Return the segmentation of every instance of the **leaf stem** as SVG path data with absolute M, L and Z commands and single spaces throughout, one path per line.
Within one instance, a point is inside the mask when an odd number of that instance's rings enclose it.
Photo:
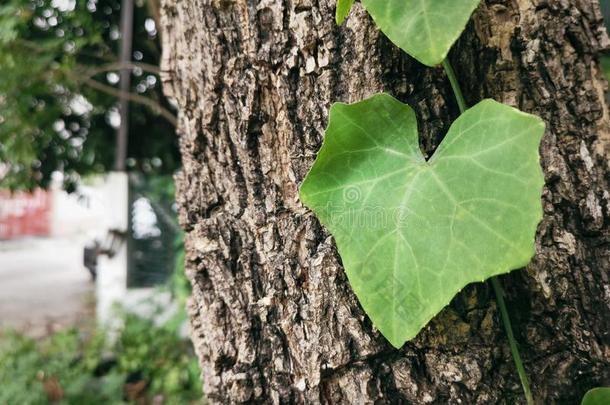
M 460 111 L 461 113 L 465 112 L 466 108 L 466 104 L 458 81 L 454 71 L 447 57 L 442 61 L 442 65 L 448 77 Z
M 496 296 L 496 300 L 499 307 L 502 320 L 507 336 L 512 356 L 519 376 L 526 400 L 528 405 L 534 405 L 535 403 L 530 389 L 528 377 L 522 362 L 521 358 L 513 332 L 511 323 L 504 299 L 504 295 L 502 287 L 497 277 L 492 277 L 491 282 Z M 444 58 L 442 65 L 449 79 L 453 92 L 458 104 L 461 113 L 464 113 L 466 109 L 465 101 L 457 78 L 448 58 Z
M 530 388 L 527 374 L 523 365 L 513 332 L 509 316 L 504 299 L 504 293 L 501 285 L 497 277 L 492 277 L 491 281 L 496 297 L 504 327 L 508 338 L 510 348 L 526 399 L 528 405 L 535 405 Z

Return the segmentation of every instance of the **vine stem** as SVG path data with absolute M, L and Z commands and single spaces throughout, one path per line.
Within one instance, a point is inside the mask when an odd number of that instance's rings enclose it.
M 507 336 L 511 352 L 520 380 L 526 400 L 528 405 L 535 405 L 530 388 L 528 377 L 523 364 L 514 335 L 508 311 L 504 299 L 504 293 L 500 282 L 497 277 L 492 277 L 491 282 L 500 311 L 501 317 Z M 448 59 L 444 58 L 442 65 L 447 75 L 449 80 L 460 111 L 463 114 L 466 110 L 466 104 L 456 75 Z
M 457 101 L 460 112 L 464 113 L 466 109 L 466 104 L 458 81 L 455 72 L 452 67 L 452 66 L 447 58 L 445 58 L 442 63 L 442 65 L 448 77 L 454 94 Z
M 511 352 L 523 389 L 526 400 L 528 405 L 534 405 L 533 397 L 530 388 L 527 374 L 523 365 L 521 358 L 513 332 L 509 316 L 504 299 L 504 293 L 501 284 L 497 277 L 491 277 L 491 283 L 493 287 L 500 310 L 501 316 L 508 339 Z

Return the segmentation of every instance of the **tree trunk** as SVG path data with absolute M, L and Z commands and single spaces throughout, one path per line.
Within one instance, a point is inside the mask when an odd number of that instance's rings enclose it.
M 379 33 L 361 5 L 357 4 L 342 28 L 334 23 L 335 0 L 163 0 L 162 7 L 164 90 L 178 103 L 183 170 L 177 177 L 180 220 L 186 232 L 187 272 L 194 288 L 190 306 L 192 337 L 201 363 L 205 393 L 212 403 L 302 403 L 517 404 L 524 400 L 491 288 L 485 283 L 468 286 L 414 340 L 395 351 L 371 325 L 350 288 L 331 237 L 299 200 L 297 191 L 321 144 L 331 102 L 353 102 L 384 90 L 415 107 L 423 134 L 422 148 L 429 156 L 459 112 L 443 70 L 426 68 L 401 52 Z M 502 277 L 514 326 L 539 404 L 577 404 L 587 388 L 610 384 L 610 206 L 608 153 L 610 142 L 610 120 L 604 100 L 606 85 L 596 56 L 609 45 L 597 0 L 487 0 L 481 4 L 451 55 L 470 106 L 486 96 L 542 116 L 548 125 L 541 149 L 546 185 L 543 197 L 545 216 L 538 230 L 536 257 L 526 269 Z

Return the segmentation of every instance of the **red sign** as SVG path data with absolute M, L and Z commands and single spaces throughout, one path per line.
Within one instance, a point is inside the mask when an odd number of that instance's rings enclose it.
M 47 236 L 50 234 L 51 222 L 51 210 L 52 202 L 51 193 L 40 189 L 32 193 L 20 192 L 0 191 L 0 240 L 5 239 L 12 239 L 24 236 Z

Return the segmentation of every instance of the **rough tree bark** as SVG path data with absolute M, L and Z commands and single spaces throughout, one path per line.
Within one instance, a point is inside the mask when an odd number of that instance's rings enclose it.
M 396 351 L 373 329 L 349 287 L 332 239 L 298 200 L 298 187 L 320 147 L 330 102 L 358 100 L 384 90 L 415 107 L 424 137 L 421 148 L 430 155 L 459 111 L 442 70 L 426 68 L 402 53 L 378 32 L 359 3 L 342 28 L 334 26 L 334 0 L 163 0 L 162 10 L 164 90 L 178 102 L 183 169 L 177 180 L 181 223 L 186 232 L 187 273 L 194 286 L 190 309 L 192 336 L 203 370 L 204 389 L 212 403 L 409 403 L 516 404 L 524 401 L 490 286 L 482 283 L 467 287 L 416 339 Z M 541 404 L 576 404 L 585 390 L 597 385 L 610 385 L 610 208 L 608 151 L 610 143 L 610 119 L 603 99 L 606 86 L 596 56 L 609 46 L 597 0 L 483 0 L 451 56 L 470 105 L 487 96 L 542 116 L 548 125 L 541 149 L 546 182 L 543 199 L 545 216 L 538 230 L 537 255 L 528 268 L 503 277 L 514 325 L 536 396 Z

